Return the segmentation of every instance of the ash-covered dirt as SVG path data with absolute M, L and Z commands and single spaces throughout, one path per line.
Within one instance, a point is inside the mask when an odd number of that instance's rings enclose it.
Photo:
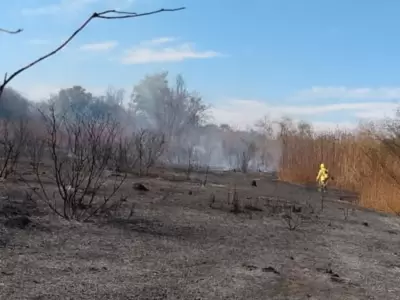
M 326 195 L 322 212 L 320 194 L 311 189 L 279 182 L 264 174 L 245 175 L 233 173 L 211 174 L 205 187 L 199 185 L 205 174 L 195 174 L 190 182 L 183 180 L 178 176 L 165 173 L 159 178 L 129 178 L 119 192 L 129 196 L 124 205 L 126 212 L 95 219 L 90 223 L 68 222 L 46 212 L 40 201 L 36 206 L 24 196 L 22 183 L 8 183 L 0 200 L 0 299 L 75 299 L 330 299 L 400 299 L 400 220 L 396 217 L 368 211 L 339 200 L 346 198 L 343 193 L 337 192 Z M 150 191 L 138 191 L 132 187 L 134 183 L 143 183 Z M 238 213 L 231 212 L 235 196 L 239 201 Z M 135 203 L 133 216 L 128 219 L 129 209 Z M 253 186 L 252 180 L 256 180 L 257 186 Z

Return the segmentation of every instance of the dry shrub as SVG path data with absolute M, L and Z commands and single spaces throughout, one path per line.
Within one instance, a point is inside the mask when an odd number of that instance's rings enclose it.
M 359 194 L 359 204 L 366 207 L 388 212 L 400 213 L 400 200 L 398 196 L 400 192 L 400 145 L 398 137 L 389 136 L 381 132 L 369 130 L 364 130 L 357 133 L 349 133 L 340 131 L 308 136 L 304 136 L 294 133 L 283 137 L 283 151 L 279 175 L 280 179 L 291 182 L 306 184 L 314 183 L 320 162 L 325 163 L 334 179 L 329 182 L 330 186 L 355 192 Z
M 77 112 L 70 116 L 66 114 L 57 114 L 54 105 L 50 105 L 47 112 L 41 112 L 46 129 L 45 137 L 32 133 L 29 138 L 28 144 L 30 159 L 30 165 L 39 186 L 39 192 L 35 189 L 36 194 L 58 215 L 68 220 L 87 220 L 101 211 L 114 208 L 116 204 L 115 195 L 125 180 L 126 176 L 112 180 L 106 175 L 108 166 L 115 160 L 117 147 L 116 136 L 118 129 L 118 123 L 108 117 L 100 118 L 94 118 L 84 112 Z M 48 180 L 57 187 L 52 195 L 47 184 Z M 47 160 L 50 168 L 45 168 L 43 162 Z M 61 203 L 57 202 L 57 198 L 61 198 Z
M 27 134 L 27 130 L 28 120 L 19 119 L 15 120 L 6 119 L 2 119 L 0 122 L 0 178 L 7 178 L 8 175 L 14 172 L 26 144 Z
M 140 129 L 135 135 L 134 140 L 135 150 L 136 150 L 139 167 L 139 175 L 148 175 L 151 167 L 153 167 L 165 150 L 166 144 L 165 135 L 160 132 L 144 129 Z

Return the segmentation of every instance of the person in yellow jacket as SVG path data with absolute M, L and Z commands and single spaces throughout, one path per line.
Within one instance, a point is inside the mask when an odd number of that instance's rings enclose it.
M 327 182 L 329 178 L 329 172 L 328 170 L 322 162 L 320 165 L 320 167 L 316 180 L 318 184 L 318 190 L 321 191 L 325 191 L 326 189 Z

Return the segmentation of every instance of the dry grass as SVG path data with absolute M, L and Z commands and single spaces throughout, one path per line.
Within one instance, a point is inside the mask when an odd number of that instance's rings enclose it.
M 400 200 L 398 196 L 400 192 L 399 154 L 392 147 L 379 141 L 366 134 L 353 134 L 337 131 L 338 132 L 327 133 L 313 137 L 307 137 L 296 135 L 285 137 L 282 161 L 279 175 L 281 180 L 304 184 L 314 183 L 319 164 L 324 161 L 334 179 L 330 182 L 330 186 L 353 191 L 359 194 L 359 204 L 365 207 L 387 212 L 400 213 Z

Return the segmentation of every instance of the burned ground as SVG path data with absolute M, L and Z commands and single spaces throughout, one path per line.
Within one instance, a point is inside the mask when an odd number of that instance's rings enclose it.
M 118 213 L 94 218 L 90 223 L 68 222 L 50 214 L 39 200 L 27 198 L 24 185 L 18 182 L 8 183 L 2 187 L 0 241 L 0 299 L 399 299 L 400 291 L 398 280 L 400 273 L 400 222 L 398 218 L 361 209 L 339 199 L 348 196 L 339 192 L 327 194 L 322 212 L 320 195 L 312 189 L 291 185 L 274 180 L 271 176 L 262 174 L 246 175 L 239 173 L 210 174 L 206 186 L 200 186 L 205 174 L 194 174 L 191 181 L 184 180 L 185 174 L 165 172 L 156 176 L 144 178 L 129 177 L 119 192 L 128 198 Z M 136 190 L 132 184 L 141 182 L 150 191 Z M 31 222 L 27 224 L 15 220 L 24 216 Z M 237 211 L 232 213 L 234 198 L 238 203 Z M 294 228 L 289 228 L 289 221 L 294 223 Z M 134 213 L 128 218 L 131 207 Z

